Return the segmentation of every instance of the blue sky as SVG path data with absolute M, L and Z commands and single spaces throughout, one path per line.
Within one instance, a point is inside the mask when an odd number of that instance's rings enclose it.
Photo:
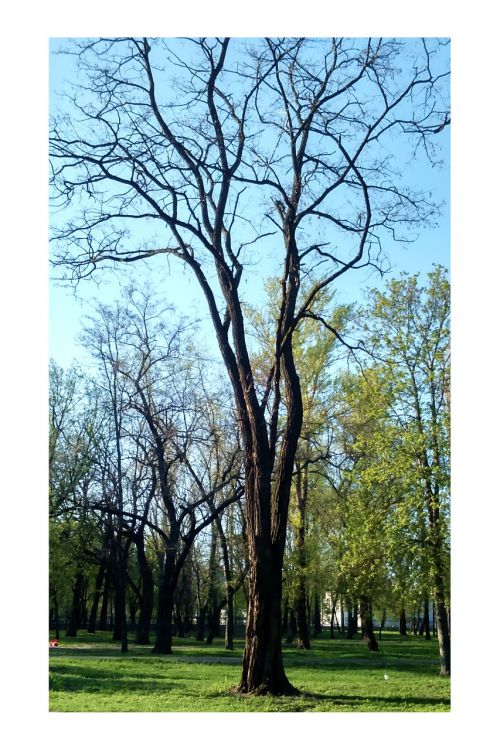
M 155 289 L 163 293 L 171 304 L 200 321 L 201 335 L 205 343 L 216 349 L 215 338 L 208 318 L 205 302 L 191 273 L 173 258 L 167 262 L 163 256 L 150 262 L 148 266 L 135 264 L 131 275 L 130 268 L 120 268 L 115 272 L 97 273 L 94 281 L 83 281 L 75 292 L 51 281 L 49 300 L 49 338 L 50 354 L 63 367 L 69 366 L 72 360 L 83 356 L 77 342 L 82 315 L 89 313 L 89 302 L 94 298 L 110 302 L 120 297 L 120 281 L 125 282 L 132 276 L 136 281 L 151 280 Z M 406 164 L 404 177 L 408 182 L 432 191 L 434 201 L 445 204 L 436 228 L 419 230 L 418 239 L 408 244 L 386 240 L 383 249 L 391 267 L 390 275 L 398 275 L 401 271 L 427 273 L 435 262 L 449 268 L 449 134 L 447 130 L 439 134 L 441 156 L 444 166 L 440 168 L 427 166 L 423 156 Z M 363 287 L 380 285 L 382 281 L 379 274 L 372 269 L 363 269 L 345 274 L 338 281 L 336 288 L 338 302 L 360 301 Z M 241 296 L 253 305 L 263 303 L 262 278 L 276 271 L 263 259 L 274 254 L 263 250 L 258 266 L 242 278 Z M 60 103 L 60 98 L 54 93 L 67 90 L 66 80 L 73 75 L 71 58 L 53 54 L 62 42 L 55 38 L 51 43 L 50 86 L 51 100 Z

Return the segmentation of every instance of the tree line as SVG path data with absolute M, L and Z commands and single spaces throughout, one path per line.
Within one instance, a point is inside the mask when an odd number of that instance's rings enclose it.
M 234 429 L 235 416 L 217 364 L 196 348 L 190 325 L 149 290 L 129 287 L 116 305 L 100 305 L 82 330 L 81 343 L 90 360 L 64 371 L 53 362 L 50 371 L 50 610 L 52 627 L 74 637 L 78 630 L 110 630 L 126 652 L 129 637 L 159 653 L 171 653 L 173 636 L 195 635 L 199 640 L 224 637 L 226 649 L 232 649 L 235 624 L 244 627 L 248 605 L 248 561 L 244 498 L 244 453 Z M 359 623 L 369 649 L 378 649 L 374 613 L 382 629 L 389 618 L 397 618 L 402 636 L 412 629 L 430 639 L 433 628 L 439 637 L 442 674 L 450 672 L 449 509 L 449 288 L 445 270 L 437 266 L 422 286 L 417 275 L 390 280 L 383 291 L 372 290 L 363 309 L 341 305 L 325 292 L 295 341 L 294 352 L 303 393 L 304 417 L 295 458 L 285 546 L 279 637 L 306 650 L 328 621 L 329 636 L 355 637 Z M 268 357 L 270 317 L 277 284 L 268 283 L 269 306 L 252 314 L 257 339 L 252 363 L 257 374 Z

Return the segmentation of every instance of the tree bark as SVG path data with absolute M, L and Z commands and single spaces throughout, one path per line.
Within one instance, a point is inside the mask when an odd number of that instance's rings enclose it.
M 100 599 L 103 593 L 103 589 L 102 589 L 106 571 L 106 564 L 102 561 L 96 578 L 94 595 L 89 617 L 87 632 L 92 633 L 96 633 L 96 627 L 97 613 Z
M 77 571 L 72 589 L 72 601 L 69 622 L 66 634 L 69 637 L 76 637 L 78 629 L 81 623 L 82 599 L 82 594 L 84 587 L 84 578 L 83 574 L 79 569 Z
M 386 615 L 386 611 L 384 608 L 380 624 L 379 631 L 379 640 L 382 640 L 382 631 L 385 625 Z
M 207 611 L 207 606 L 205 603 L 200 609 L 198 613 L 197 620 L 197 630 L 196 641 L 204 641 L 204 633 Z
M 444 586 L 442 579 L 439 574 L 435 575 L 435 616 L 440 656 L 440 676 L 450 676 L 451 672 L 451 646 L 446 605 L 443 593 Z
M 334 639 L 335 638 L 334 631 L 334 624 L 336 619 L 335 612 L 336 604 L 336 600 L 332 599 L 331 611 L 330 622 L 329 630 L 330 634 L 330 639 Z
M 370 651 L 378 651 L 379 649 L 378 643 L 375 637 L 374 633 L 371 602 L 369 598 L 365 596 L 360 596 L 360 616 L 364 635 L 363 636 Z
M 54 617 L 55 637 L 58 641 L 60 637 L 60 628 L 59 609 L 57 592 L 54 588 L 52 595 L 53 604 L 54 612 Z
M 234 593 L 232 585 L 228 585 L 226 589 L 226 595 L 227 599 L 226 604 L 226 613 L 225 636 L 225 650 L 234 650 Z
M 348 639 L 352 639 L 354 635 L 358 632 L 358 621 L 357 623 L 358 616 L 358 612 L 357 605 L 355 604 L 348 603 L 348 613 L 347 636 Z
M 420 637 L 425 633 L 425 640 L 431 640 L 430 631 L 429 606 L 429 600 L 427 595 L 424 600 L 424 613 L 419 632 Z
M 139 571 L 141 578 L 141 595 L 139 616 L 137 625 L 135 643 L 142 645 L 149 645 L 150 641 L 150 632 L 153 607 L 153 599 L 154 587 L 152 569 L 146 557 L 144 547 L 144 540 L 142 534 L 136 541 L 137 556 Z
M 316 637 L 320 635 L 322 631 L 321 612 L 320 598 L 318 594 L 319 593 L 315 593 L 314 598 L 314 625 L 313 636 Z
M 249 582 L 250 602 L 246 632 L 246 646 L 244 655 L 242 676 L 239 688 L 241 692 L 258 695 L 270 693 L 275 695 L 284 694 L 297 694 L 298 692 L 291 684 L 285 674 L 283 664 L 281 644 L 281 597 L 282 591 L 281 560 L 271 559 L 276 550 L 260 549 L 256 546 L 256 554 L 250 556 Z
M 109 568 L 105 575 L 104 584 L 100 614 L 99 619 L 98 629 L 101 631 L 106 631 L 108 628 L 108 610 L 110 579 Z
M 153 649 L 153 653 L 172 654 L 172 620 L 174 604 L 174 596 L 173 596 L 175 584 L 174 576 L 175 558 L 174 559 L 175 551 L 166 553 L 164 569 L 158 594 L 157 634 L 155 644 Z
M 295 534 L 298 557 L 298 584 L 297 593 L 295 601 L 295 607 L 297 627 L 297 647 L 303 649 L 310 650 L 309 630 L 307 612 L 307 590 L 306 567 L 307 564 L 305 546 L 305 520 L 308 486 L 308 481 L 307 468 L 297 464 L 296 479 L 295 483 L 297 503 L 299 514 L 299 519 Z
M 405 609 L 403 606 L 400 610 L 399 625 L 399 632 L 400 636 L 407 636 L 406 618 L 406 614 Z
M 295 638 L 297 633 L 297 629 L 296 614 L 293 608 L 289 610 L 287 627 L 286 638 L 286 643 L 291 644 Z
M 288 631 L 289 615 L 289 600 L 288 596 L 286 596 L 283 603 L 282 612 L 282 624 L 281 631 L 283 637 L 286 637 Z

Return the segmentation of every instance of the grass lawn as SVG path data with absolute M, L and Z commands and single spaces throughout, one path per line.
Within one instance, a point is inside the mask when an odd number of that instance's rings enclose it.
M 220 642 L 210 646 L 190 638 L 174 639 L 174 654 L 167 656 L 153 655 L 150 647 L 130 645 L 128 654 L 121 655 L 119 644 L 111 641 L 110 633 L 83 633 L 76 638 L 62 637 L 59 648 L 49 651 L 50 680 L 49 709 L 56 712 L 326 712 L 450 711 L 450 681 L 440 676 L 437 639 L 428 642 L 416 637 L 401 638 L 392 634 L 382 636 L 379 653 L 370 653 L 363 641 L 322 638 L 313 641 L 311 651 L 298 651 L 294 646 L 283 646 L 286 672 L 293 685 L 302 692 L 299 697 L 243 697 L 232 692 L 240 677 L 243 640 L 236 640 L 234 652 L 225 651 Z

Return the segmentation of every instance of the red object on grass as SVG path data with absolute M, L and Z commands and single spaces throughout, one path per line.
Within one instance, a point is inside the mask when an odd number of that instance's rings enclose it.
M 59 643 L 57 639 L 54 639 L 49 642 L 49 647 L 58 647 Z

